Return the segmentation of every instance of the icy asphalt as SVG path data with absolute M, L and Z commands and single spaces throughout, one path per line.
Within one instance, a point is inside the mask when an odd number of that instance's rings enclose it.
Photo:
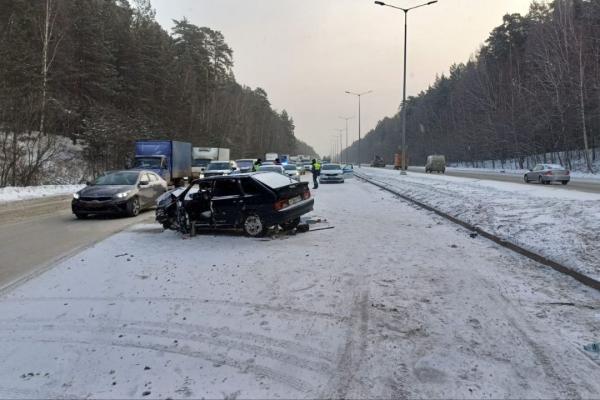
M 596 398 L 600 396 L 600 363 L 581 346 L 600 339 L 600 293 L 480 238 L 470 238 L 467 232 L 438 217 L 411 206 L 366 183 L 349 180 L 343 185 L 322 185 L 316 192 L 315 216 L 328 220 L 320 225 L 336 228 L 277 238 L 251 239 L 239 235 L 205 234 L 189 239 L 151 224 L 140 224 L 107 239 L 0 297 L 0 398 L 90 397 L 95 398 L 399 398 Z

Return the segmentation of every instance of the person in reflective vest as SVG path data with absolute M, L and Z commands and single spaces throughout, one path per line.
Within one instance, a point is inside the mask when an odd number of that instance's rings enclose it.
M 254 163 L 252 169 L 253 172 L 259 171 L 260 167 L 262 163 L 262 161 L 259 157 Z
M 318 178 L 320 174 L 321 170 L 321 164 L 316 161 L 316 159 L 313 159 L 311 163 L 312 165 L 312 169 L 311 167 L 313 179 L 313 189 L 317 189 L 318 187 Z

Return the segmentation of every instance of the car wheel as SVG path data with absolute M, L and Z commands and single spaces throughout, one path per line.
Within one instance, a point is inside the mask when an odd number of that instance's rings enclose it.
M 526 173 L 524 176 L 524 181 L 525 183 L 529 183 L 530 182 Z
M 562 181 L 562 183 L 561 181 L 562 185 L 566 185 L 570 182 L 568 181 Z
M 82 220 L 90 218 L 88 214 L 79 213 L 75 213 L 76 218 Z
M 255 214 L 249 214 L 244 218 L 243 225 L 243 229 L 245 234 L 251 237 L 259 237 L 265 234 L 267 229 L 261 217 Z
M 289 231 L 294 229 L 299 225 L 300 221 L 301 221 L 299 217 L 281 224 L 282 229 L 286 231 Z
M 544 183 L 542 178 L 540 174 L 538 177 L 538 182 L 539 184 L 543 184 Z
M 135 217 L 139 215 L 141 208 L 140 203 L 138 197 L 134 197 L 128 201 L 127 206 L 127 216 L 131 217 Z

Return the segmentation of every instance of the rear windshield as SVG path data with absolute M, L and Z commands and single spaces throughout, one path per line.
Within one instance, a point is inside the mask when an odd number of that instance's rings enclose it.
M 322 166 L 322 170 L 337 170 L 341 169 L 340 165 L 338 164 L 327 164 Z
M 281 173 L 282 169 L 282 167 L 280 166 L 272 165 L 268 165 L 266 166 L 261 166 L 260 169 L 262 171 L 266 171 L 277 172 Z
M 193 159 L 192 162 L 192 166 L 197 167 L 205 167 L 210 163 L 210 159 Z
M 253 163 L 253 160 L 237 160 L 236 162 L 238 166 L 238 167 L 243 168 L 252 167 Z
M 297 183 L 297 182 L 284 175 L 270 172 L 265 172 L 267 173 L 262 173 L 254 175 L 253 178 L 257 180 L 271 188 L 275 189 L 283 187 L 288 185 Z
M 230 169 L 229 163 L 227 162 L 220 162 L 218 163 L 211 163 L 209 164 L 207 169 L 210 170 L 223 170 Z

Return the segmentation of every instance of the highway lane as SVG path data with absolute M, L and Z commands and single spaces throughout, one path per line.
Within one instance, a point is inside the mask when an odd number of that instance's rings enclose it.
M 0 204 L 0 291 L 28 277 L 42 272 L 55 262 L 126 228 L 134 223 L 153 221 L 154 211 L 145 212 L 134 218 L 102 218 L 86 220 L 77 220 L 72 214 L 70 208 L 70 196 L 57 196 L 48 198 Z
M 451 168 L 446 170 L 446 175 L 450 176 L 486 180 L 491 180 L 505 182 L 525 184 L 521 175 L 507 174 L 489 172 L 457 170 Z M 600 181 L 596 182 L 589 180 L 574 178 L 572 178 L 568 185 L 564 186 L 560 184 L 553 184 L 552 186 L 559 190 L 574 190 L 592 193 L 600 193 Z M 409 167 L 409 171 L 426 174 L 424 167 Z M 528 183 L 534 185 L 538 183 Z

